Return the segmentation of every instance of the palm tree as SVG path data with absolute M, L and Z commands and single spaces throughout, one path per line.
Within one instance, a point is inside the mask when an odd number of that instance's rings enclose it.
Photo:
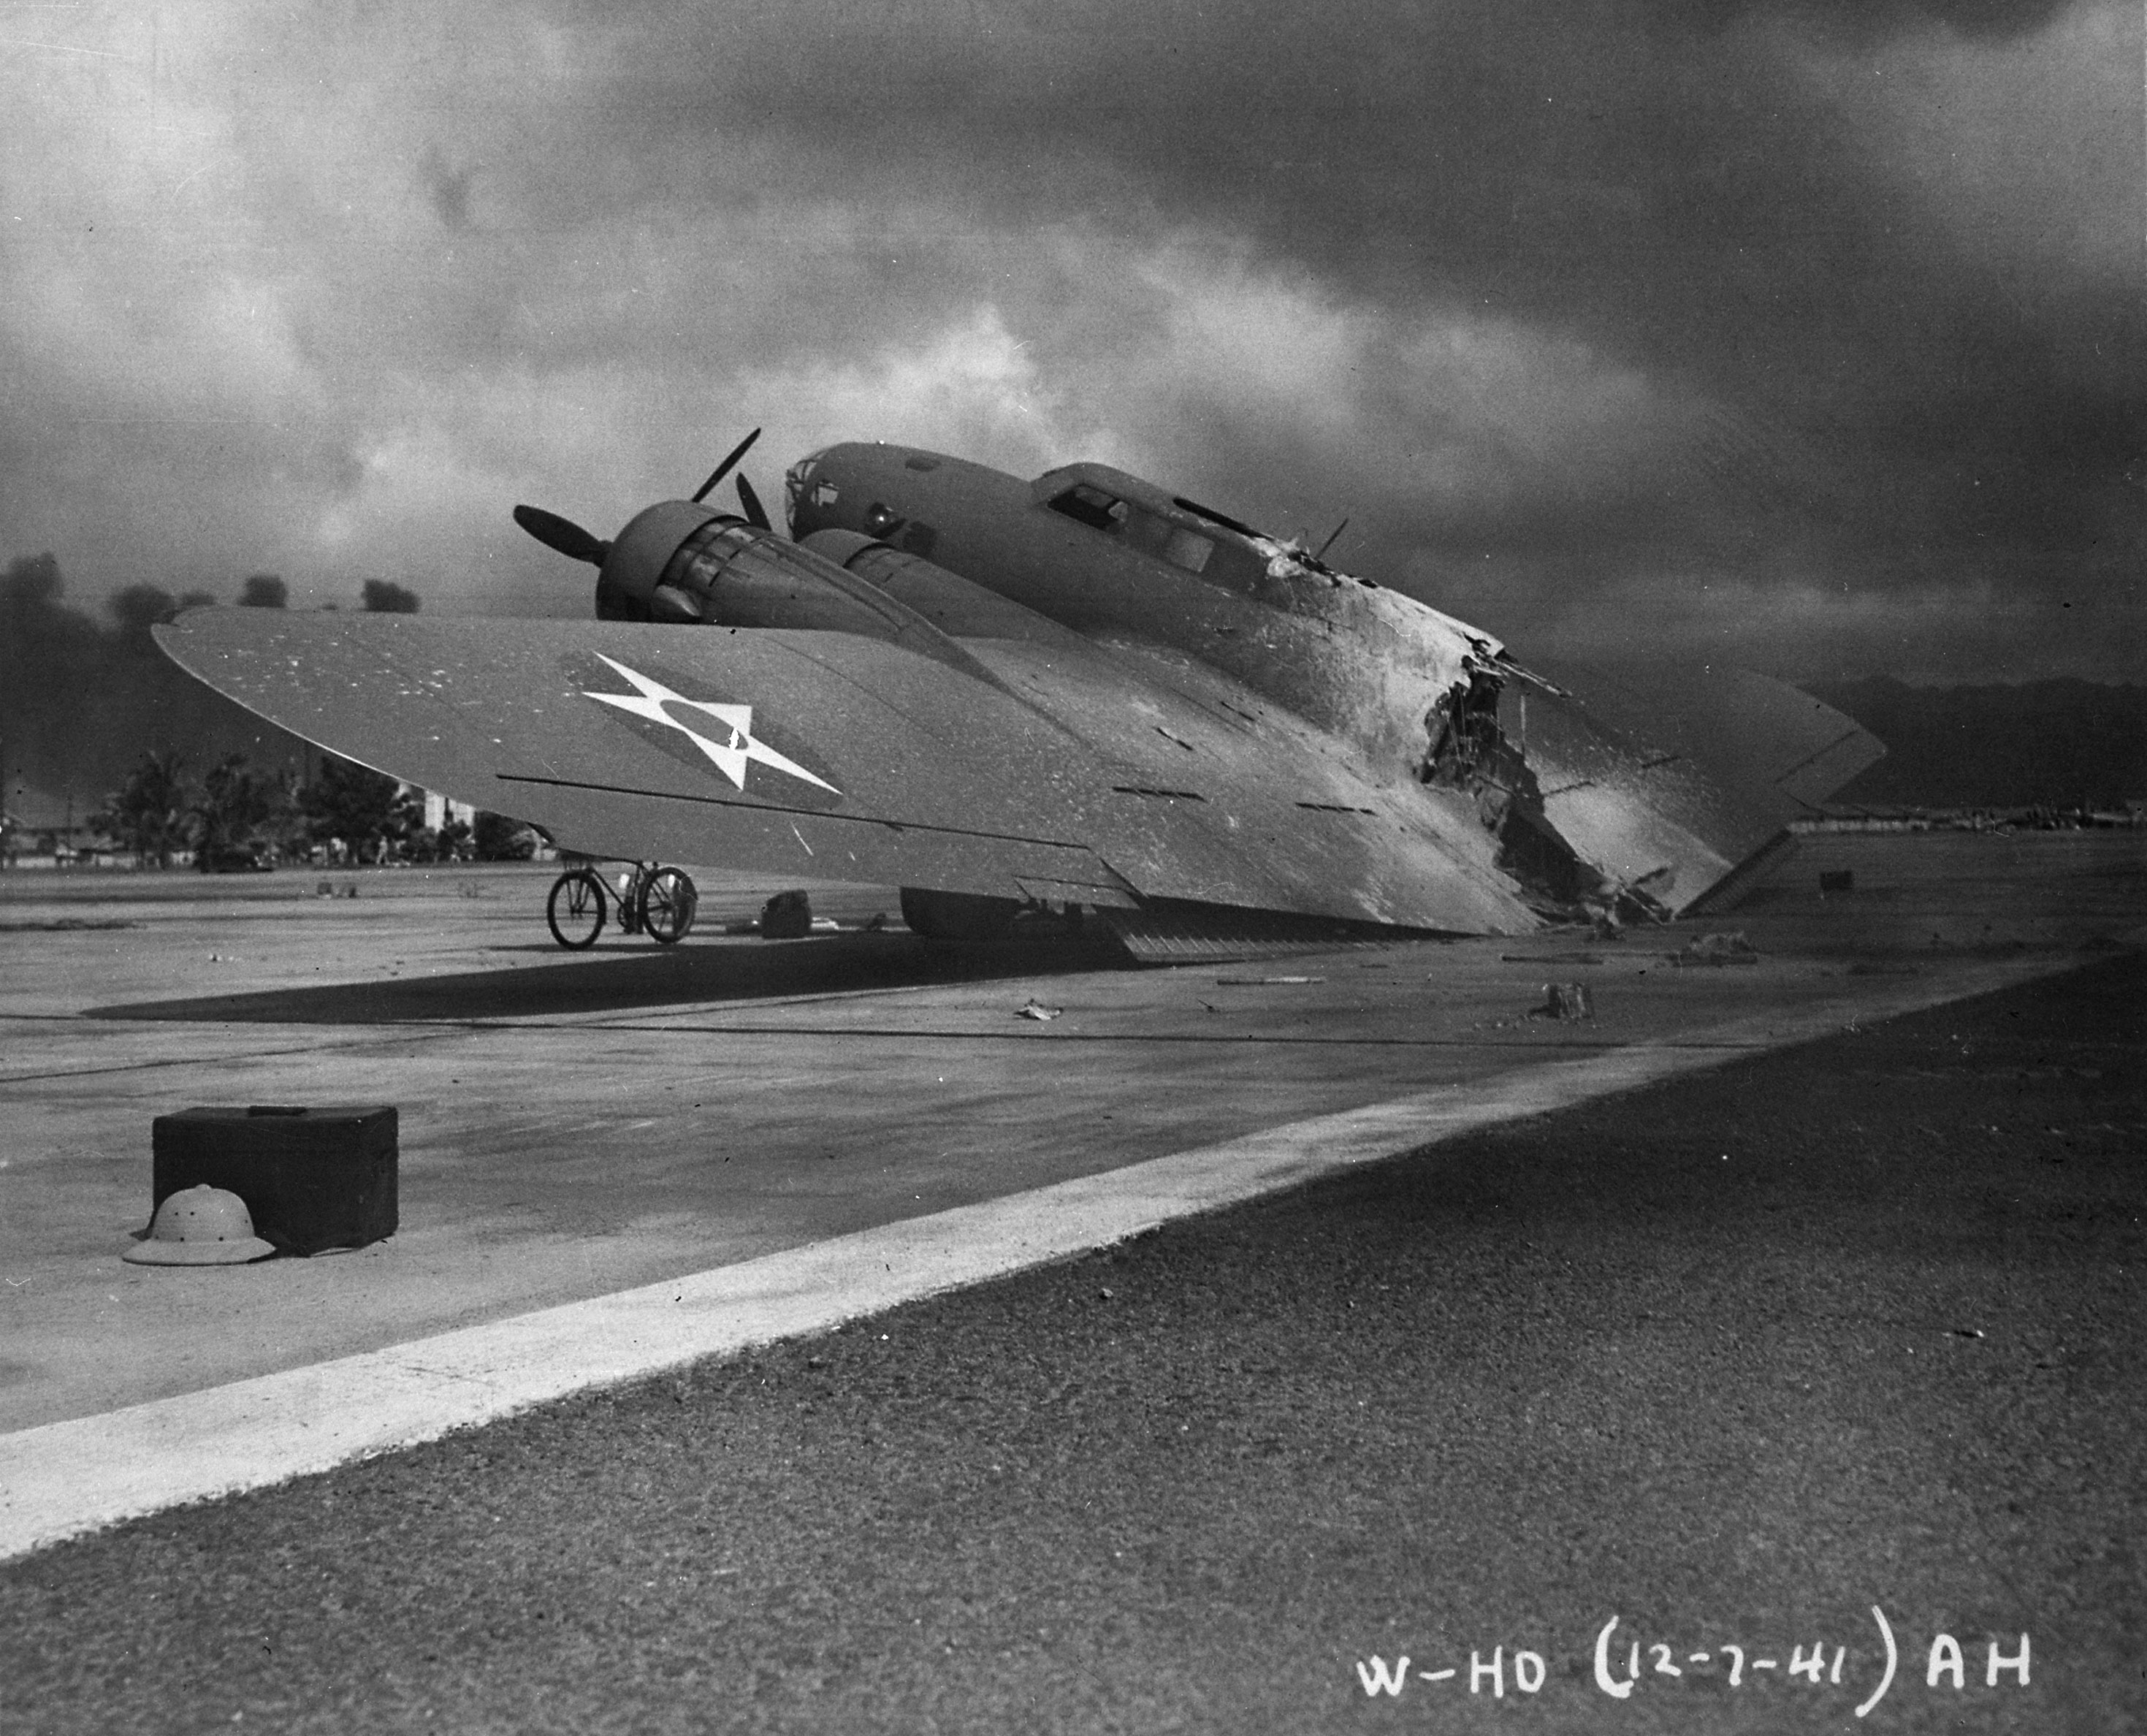
M 230 754 L 207 773 L 202 796 L 192 812 L 197 823 L 197 864 L 204 869 L 253 866 L 258 846 L 269 843 L 280 853 L 283 840 L 277 834 L 292 830 L 296 820 L 296 795 L 287 780 L 253 772 L 243 754 Z
M 191 839 L 194 818 L 191 793 L 184 775 L 185 756 L 175 751 L 146 754 L 129 773 L 122 788 L 108 796 L 105 808 L 91 817 L 90 823 L 131 849 L 144 866 L 153 857 L 159 868 L 169 868 L 173 851 L 184 848 Z

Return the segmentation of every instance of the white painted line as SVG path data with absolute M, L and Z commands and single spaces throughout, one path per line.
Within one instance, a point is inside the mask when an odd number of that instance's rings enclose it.
M 0 1560 L 123 1518 L 310 1473 L 498 1418 L 550 1399 L 792 1336 L 1125 1238 L 1149 1228 L 1499 1123 L 1545 1112 L 1834 1031 L 1850 1007 L 1862 1023 L 2048 973 L 2075 961 L 2045 958 L 2005 963 L 1711 1029 L 1709 1038 L 1744 1049 L 1646 1044 L 1552 1063 L 1295 1123 L 1028 1192 L 943 1211 L 662 1283 L 300 1368 L 0 1436 Z

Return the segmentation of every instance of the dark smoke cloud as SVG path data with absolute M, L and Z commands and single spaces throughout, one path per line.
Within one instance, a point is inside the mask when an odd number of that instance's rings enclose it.
M 242 753 L 263 770 L 297 769 L 306 763 L 300 743 L 186 676 L 155 649 L 148 628 L 203 597 L 177 598 L 147 583 L 125 588 L 106 599 L 107 626 L 69 602 L 60 563 L 47 554 L 15 558 L 0 570 L 0 802 L 32 829 L 86 819 L 147 753 L 179 751 L 191 771 L 200 772 L 229 754 Z
M 1497 487 L 1402 489 L 1375 503 L 1388 541 L 1435 556 L 1594 557 L 1599 568 L 1707 569 L 1789 555 L 1858 587 L 1914 592 L 1947 580 L 2078 593 L 2136 610 L 2142 400 L 2134 249 L 2094 232 L 2128 220 L 2139 142 L 2129 79 L 2096 76 L 2109 13 L 1979 4 L 1419 8 L 1209 7 L 1196 18 L 1128 4 L 974 32 L 927 8 L 786 56 L 753 20 L 717 32 L 608 141 L 647 199 L 721 208 L 751 199 L 726 138 L 741 112 L 783 144 L 793 188 L 888 210 L 917 195 L 983 223 L 1106 222 L 1121 235 L 1194 227 L 1225 234 L 1402 322 L 1496 316 L 1540 347 L 1575 343 L 1649 383 L 1658 400 L 1563 442 L 1537 463 L 1473 418 Z M 1204 417 L 1197 386 L 1180 401 L 1195 467 L 1264 496 L 1308 472 L 1330 488 L 1344 474 L 1297 428 L 1249 421 L 1224 381 Z M 1421 397 L 1374 433 L 1467 437 L 1469 413 Z M 1075 343 L 1033 338 L 1058 371 L 1079 372 L 1094 334 L 1076 317 Z M 943 276 L 961 277 L 960 248 L 940 244 Z M 908 284 L 893 265 L 884 279 L 899 306 Z
M 688 488 L 745 427 L 765 422 L 764 463 L 843 437 L 912 439 L 1027 471 L 1081 454 L 1124 463 L 1286 532 L 1353 521 L 1337 555 L 1521 638 L 1572 648 L 1663 643 L 1798 673 L 2125 674 L 2140 653 L 2139 16 L 2129 5 L 1949 0 L 1459 4 L 914 4 L 468 8 L 420 26 L 363 8 L 176 9 L 163 14 L 154 93 L 55 61 L 50 87 L 0 126 L 28 293 L 0 318 L 17 388 L 0 409 L 0 553 L 58 546 L 78 585 L 232 588 L 233 573 L 273 568 L 299 607 L 417 573 L 430 608 L 578 611 L 583 585 L 506 523 L 513 500 L 538 499 L 608 531 L 643 500 Z M 86 48 L 140 58 L 147 48 L 116 23 Z
M 366 613 L 417 613 L 421 607 L 421 600 L 416 593 L 407 588 L 387 581 L 368 579 L 362 588 L 361 607 Z
M 1937 25 L 1969 38 L 2004 39 L 2039 30 L 2064 8 L 2068 0 L 1655 0 L 1650 9 L 1668 20 L 1692 28 L 1719 27 L 1772 18 L 1835 33 L 1858 41 L 1867 41 Z

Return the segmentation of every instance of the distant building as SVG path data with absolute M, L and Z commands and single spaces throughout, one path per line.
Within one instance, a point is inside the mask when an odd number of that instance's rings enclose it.
M 90 859 L 103 841 L 102 833 L 88 823 L 88 816 L 99 804 L 69 793 L 56 795 L 28 785 L 18 777 L 0 813 L 0 860 L 12 866 L 46 866 Z
M 405 785 L 406 788 L 423 797 L 424 827 L 438 833 L 452 820 L 467 827 L 473 826 L 476 812 L 473 804 L 453 800 L 438 792 L 417 790 L 415 786 Z

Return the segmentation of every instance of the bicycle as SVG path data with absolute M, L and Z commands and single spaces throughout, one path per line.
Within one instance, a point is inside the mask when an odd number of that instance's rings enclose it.
M 563 871 L 551 888 L 547 903 L 548 923 L 557 943 L 570 950 L 583 950 L 593 945 L 608 918 L 615 921 L 622 933 L 644 933 L 660 945 L 675 944 L 690 930 L 697 911 L 698 894 L 693 881 L 682 869 L 638 862 L 613 889 L 592 865 L 585 863 Z

